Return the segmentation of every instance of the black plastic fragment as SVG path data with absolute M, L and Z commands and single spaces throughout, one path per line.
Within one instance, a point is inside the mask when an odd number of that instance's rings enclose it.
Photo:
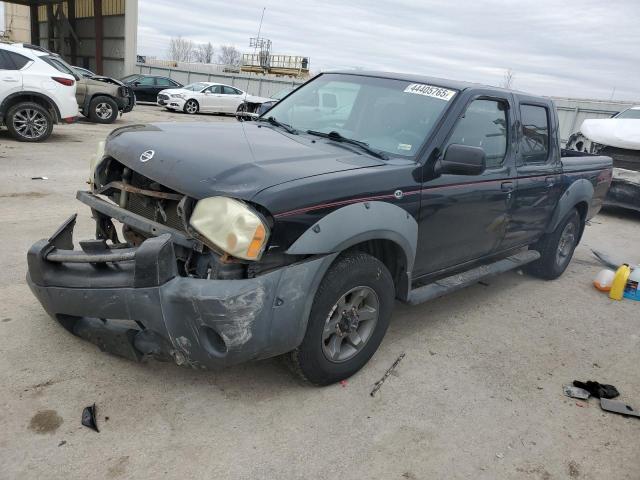
M 591 381 L 583 382 L 575 380 L 574 379 L 573 384 L 576 387 L 581 388 L 587 391 L 592 395 L 597 398 L 603 398 L 610 399 L 619 396 L 619 393 L 615 386 L 607 384 L 600 384 L 599 382 Z
M 97 426 L 96 419 L 96 409 L 95 404 L 84 408 L 82 415 L 82 419 L 81 421 L 82 425 L 92 429 L 99 433 L 99 430 Z

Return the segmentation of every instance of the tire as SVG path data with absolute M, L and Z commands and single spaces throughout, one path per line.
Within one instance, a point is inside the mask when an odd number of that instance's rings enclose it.
M 194 114 L 198 113 L 199 109 L 199 105 L 197 101 L 193 99 L 188 99 L 183 108 L 183 111 L 188 114 Z
M 53 120 L 50 113 L 42 106 L 36 103 L 30 102 L 23 102 L 12 106 L 8 111 L 5 120 L 6 127 L 12 136 L 17 140 L 23 142 L 40 142 L 45 140 L 51 135 L 53 128 Z
M 116 102 L 112 98 L 105 96 L 97 96 L 92 99 L 89 106 L 89 119 L 93 122 L 103 124 L 111 124 L 117 119 L 119 110 Z
M 540 252 L 541 256 L 538 260 L 526 266 L 525 269 L 529 274 L 543 279 L 552 280 L 557 278 L 563 274 L 570 262 L 579 239 L 582 228 L 582 220 L 577 210 L 573 209 L 559 224 L 553 232 L 545 235 L 535 244 L 531 248 Z
M 366 364 L 378 348 L 388 327 L 394 303 L 395 289 L 392 277 L 385 265 L 376 258 L 364 253 L 355 252 L 342 255 L 329 269 L 321 282 L 314 299 L 305 335 L 301 345 L 287 355 L 288 364 L 294 372 L 305 380 L 316 385 L 328 385 L 350 377 Z M 351 303 L 356 307 L 355 311 L 348 308 Z M 339 305 L 345 308 L 340 312 Z

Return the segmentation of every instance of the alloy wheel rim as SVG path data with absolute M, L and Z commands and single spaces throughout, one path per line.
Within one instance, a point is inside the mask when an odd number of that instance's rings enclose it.
M 343 294 L 331 309 L 326 319 L 322 336 L 322 350 L 327 360 L 334 363 L 340 363 L 350 360 L 360 352 L 371 338 L 377 324 L 379 313 L 379 300 L 375 291 L 369 287 L 363 286 L 358 286 Z
M 190 101 L 187 103 L 186 109 L 188 113 L 195 113 L 197 109 L 196 105 L 194 102 Z
M 570 222 L 564 228 L 559 242 L 556 256 L 556 260 L 558 265 L 563 265 L 571 253 L 575 243 L 576 235 L 576 226 L 574 222 Z
M 13 122 L 13 128 L 23 137 L 31 139 L 39 138 L 45 134 L 48 126 L 48 121 L 44 115 L 39 111 L 34 109 L 29 108 L 27 109 L 20 110 L 14 115 Z
M 111 106 L 107 103 L 99 103 L 96 107 L 96 113 L 98 117 L 104 120 L 111 118 L 113 114 L 113 110 Z

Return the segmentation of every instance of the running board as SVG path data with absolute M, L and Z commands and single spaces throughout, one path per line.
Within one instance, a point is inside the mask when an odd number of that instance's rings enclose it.
M 410 292 L 406 303 L 413 305 L 422 303 L 461 289 L 476 283 L 481 279 L 497 275 L 522 266 L 539 259 L 541 255 L 538 251 L 532 250 L 526 250 L 490 264 L 480 266 L 470 270 L 444 278 L 424 286 L 414 289 Z

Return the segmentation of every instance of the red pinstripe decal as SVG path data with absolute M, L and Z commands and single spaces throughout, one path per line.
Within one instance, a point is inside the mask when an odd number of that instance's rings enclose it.
M 334 202 L 315 205 L 287 211 L 274 215 L 275 218 L 280 218 L 305 213 L 316 210 L 362 202 L 386 199 L 395 198 L 393 193 L 389 194 L 365 197 L 361 197 Z M 484 180 L 473 182 L 463 182 L 425 187 L 420 190 L 414 190 L 403 193 L 403 198 L 407 196 L 419 194 L 424 191 L 461 187 L 502 182 L 506 181 L 532 179 L 545 178 L 551 176 L 563 174 L 561 172 L 557 173 L 551 173 L 543 175 L 533 175 L 509 178 L 493 179 Z M 586 173 L 594 171 L 600 171 L 600 169 L 587 170 L 569 173 L 571 174 Z

